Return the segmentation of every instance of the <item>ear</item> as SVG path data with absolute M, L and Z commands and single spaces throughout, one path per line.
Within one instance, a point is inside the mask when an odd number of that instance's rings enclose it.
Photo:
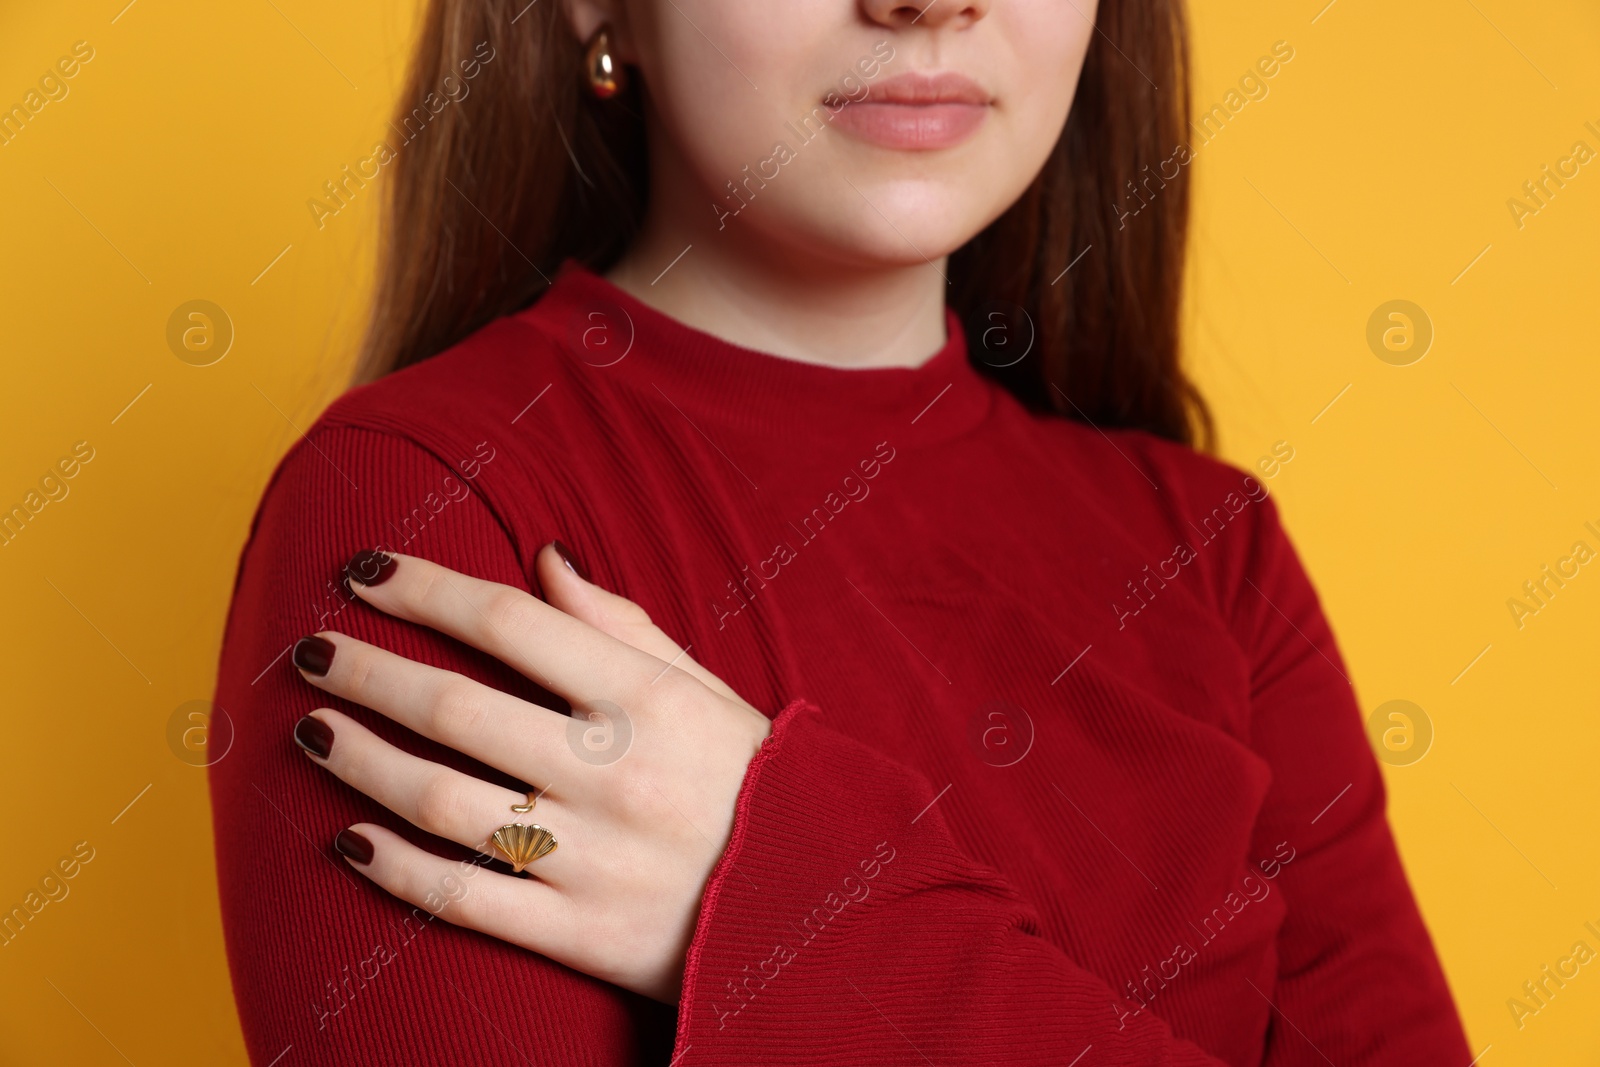
M 609 23 L 613 31 L 613 39 L 620 62 L 635 63 L 635 52 L 627 14 L 627 4 L 619 0 L 561 0 L 564 15 L 579 42 L 585 44 L 602 24 Z

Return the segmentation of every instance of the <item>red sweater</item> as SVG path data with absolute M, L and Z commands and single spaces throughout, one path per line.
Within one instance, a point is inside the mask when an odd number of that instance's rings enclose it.
M 234 986 L 247 1043 L 257 1065 L 352 1064 L 999 1064 L 1466 1065 L 1471 1053 L 1386 825 L 1384 788 L 1335 639 L 1263 481 L 1171 442 L 1030 413 L 972 367 L 953 314 L 947 346 L 920 368 L 841 370 L 744 350 L 676 322 L 570 262 L 545 297 L 439 356 L 342 397 L 284 460 L 269 485 L 244 552 L 223 651 L 217 698 L 237 736 L 211 774 L 221 899 Z M 601 584 L 640 603 L 669 635 L 776 722 L 741 791 L 732 841 L 707 886 L 677 1012 L 397 902 L 330 854 L 334 833 L 354 821 L 379 821 L 451 857 L 471 853 L 418 832 L 303 757 L 290 738 L 298 717 L 331 699 L 302 682 L 284 654 L 298 636 L 331 628 L 529 696 L 532 685 L 478 652 L 354 602 L 337 577 L 354 551 L 380 546 L 529 589 L 538 547 L 560 537 Z M 339 707 L 411 750 L 517 788 L 518 783 L 342 702 Z

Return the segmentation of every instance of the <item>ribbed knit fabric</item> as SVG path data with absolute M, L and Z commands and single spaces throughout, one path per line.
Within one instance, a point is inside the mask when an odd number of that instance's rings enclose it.
M 285 458 L 269 486 L 242 558 L 216 698 L 236 726 L 233 747 L 211 770 L 220 887 L 235 996 L 257 1065 L 996 1064 L 1466 1065 L 1471 1054 L 1385 821 L 1385 792 L 1336 643 L 1266 488 L 1241 470 L 1139 432 L 1107 431 L 1028 412 L 972 367 L 955 317 L 946 347 L 920 368 L 846 370 L 743 350 L 666 317 L 572 262 L 535 306 L 495 322 L 444 354 L 344 396 Z M 536 688 L 483 654 L 354 602 L 337 578 L 354 551 L 380 546 L 531 590 L 534 553 L 559 537 L 599 583 L 640 603 L 667 633 L 776 722 L 740 793 L 732 842 L 707 885 L 679 1005 L 657 1004 L 399 903 L 346 867 L 329 845 L 346 824 L 374 820 L 463 861 L 470 852 L 420 833 L 311 763 L 291 742 L 293 723 L 329 699 L 300 680 L 285 653 L 298 636 L 330 628 L 533 698 Z M 519 783 L 342 702 L 337 705 L 406 749 L 514 787 Z

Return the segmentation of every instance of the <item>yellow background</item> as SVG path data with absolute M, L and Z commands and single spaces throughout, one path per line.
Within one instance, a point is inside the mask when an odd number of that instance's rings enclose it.
M 1196 0 L 1196 109 L 1209 109 L 1280 39 L 1296 54 L 1197 156 L 1190 354 L 1221 419 L 1224 456 L 1247 466 L 1285 440 L 1296 456 L 1270 483 L 1319 586 L 1367 712 L 1394 698 L 1420 705 L 1436 734 L 1424 759 L 1385 770 L 1404 857 L 1483 1065 L 1591 1064 L 1600 1045 L 1600 963 L 1591 963 L 1519 1029 L 1505 1003 L 1582 939 L 1600 951 L 1600 869 L 1594 832 L 1600 764 L 1594 664 L 1600 627 L 1600 563 L 1590 563 L 1519 630 L 1505 603 L 1581 538 L 1600 551 L 1600 499 L 1596 329 L 1600 162 L 1591 162 L 1519 230 L 1505 202 L 1583 139 L 1600 151 L 1599 8 L 1587 1 Z M 96 54 L 0 155 L 0 344 L 5 345 L 0 502 L 7 510 L 82 439 L 96 456 L 0 555 L 6 714 L 0 761 L 0 909 L 9 911 L 80 840 L 96 855 L 0 956 L 0 1064 L 243 1063 L 219 927 L 204 773 L 173 756 L 166 728 L 179 705 L 208 697 L 238 549 L 272 464 L 343 385 L 370 269 L 377 184 L 318 230 L 305 204 L 328 178 L 367 154 L 385 120 L 413 30 L 414 6 L 373 1 L 93 2 L 6 5 L 0 16 L 0 105 L 16 101 L 79 39 Z M 227 357 L 209 368 L 180 363 L 164 340 L 172 309 L 197 297 L 224 307 L 238 334 Z M 1393 298 L 1420 305 L 1436 329 L 1430 351 L 1410 367 L 1382 363 L 1365 343 L 1368 316 Z

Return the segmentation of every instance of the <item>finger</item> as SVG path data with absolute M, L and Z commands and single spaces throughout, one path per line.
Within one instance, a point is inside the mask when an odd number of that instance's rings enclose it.
M 540 815 L 511 813 L 510 805 L 524 803 L 526 796 L 416 756 L 393 746 L 351 718 L 332 709 L 318 709 L 306 717 L 324 725 L 326 733 L 308 727 L 304 721 L 296 727 L 295 738 L 307 755 L 345 782 L 423 830 L 501 860 L 508 858 L 490 843 L 495 829 L 512 822 L 535 823 L 542 817 L 561 827 L 561 837 L 571 832 L 570 814 L 546 799 L 537 806 Z M 528 866 L 527 872 L 556 886 L 568 886 L 576 875 L 572 863 L 584 850 L 556 849 Z
M 665 663 L 514 587 L 470 577 L 418 557 L 389 554 L 385 564 L 363 567 L 362 561 L 373 554 L 363 553 L 347 567 L 351 588 L 366 601 L 389 614 L 435 629 L 494 656 L 578 706 L 607 699 L 629 707 L 637 704 L 653 682 L 669 669 Z M 361 578 L 370 572 L 374 584 L 364 584 Z
M 362 822 L 341 832 L 334 845 L 350 866 L 393 895 L 450 922 L 542 954 L 582 970 L 584 961 L 578 958 L 577 921 L 573 899 L 540 881 L 494 872 L 470 862 L 459 862 L 429 853 L 381 826 Z
M 564 741 L 568 717 L 522 700 L 452 672 L 421 664 L 345 635 L 325 631 L 298 641 L 291 655 L 303 678 L 319 688 L 380 713 L 420 734 L 524 780 L 548 782 L 571 753 Z
M 609 635 L 689 674 L 720 695 L 737 702 L 743 700 L 718 677 L 701 665 L 656 625 L 641 606 L 592 582 L 568 549 L 558 541 L 545 546 L 536 556 L 535 567 L 547 603 Z

